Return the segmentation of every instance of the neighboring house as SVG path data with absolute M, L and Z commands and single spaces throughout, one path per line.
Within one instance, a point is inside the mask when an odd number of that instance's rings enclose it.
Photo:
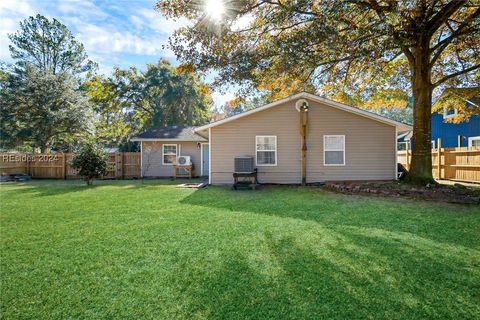
M 442 139 L 442 147 L 446 148 L 457 147 L 476 146 L 480 146 L 480 117 L 475 115 L 471 116 L 468 122 L 457 123 L 459 124 L 444 122 L 444 119 L 448 118 L 447 113 L 434 113 L 432 116 L 432 145 L 435 149 L 437 146 L 438 137 Z
M 302 179 L 302 137 L 300 133 L 300 114 L 296 107 L 300 103 L 308 103 L 307 155 L 306 182 L 311 183 L 336 180 L 392 180 L 397 178 L 396 142 L 397 132 L 411 130 L 410 126 L 368 112 L 307 93 L 301 93 L 225 119 L 195 128 L 168 127 L 156 128 L 141 135 L 133 140 L 141 142 L 142 156 L 142 174 L 147 177 L 167 177 L 173 174 L 172 165 L 179 155 L 191 156 L 195 169 L 195 175 L 208 175 L 210 184 L 233 184 L 234 157 L 248 155 L 254 157 L 260 183 L 299 184 Z
M 432 114 L 431 127 L 431 138 L 432 148 L 438 148 L 438 139 L 441 139 L 443 148 L 480 146 L 480 117 L 476 115 L 472 115 L 469 120 L 459 123 L 445 122 L 446 119 L 456 116 L 458 113 L 458 108 L 453 108 L 449 110 L 445 109 Z M 410 132 L 401 132 L 398 137 L 398 144 L 399 150 L 405 150 L 407 141 L 410 141 L 410 147 L 411 149 L 412 133 Z M 477 99 L 472 99 L 472 101 L 477 104 Z M 467 102 L 467 106 L 472 103 Z M 469 107 L 475 107 L 474 105 Z

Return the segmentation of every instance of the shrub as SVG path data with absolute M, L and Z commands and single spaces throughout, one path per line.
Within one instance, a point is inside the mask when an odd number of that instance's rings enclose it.
M 83 177 L 84 181 L 86 181 L 87 185 L 91 185 L 94 178 L 99 178 L 107 173 L 107 164 L 108 156 L 103 149 L 99 147 L 93 142 L 88 142 L 84 144 L 76 154 L 70 164 L 73 168 L 78 169 L 78 174 Z

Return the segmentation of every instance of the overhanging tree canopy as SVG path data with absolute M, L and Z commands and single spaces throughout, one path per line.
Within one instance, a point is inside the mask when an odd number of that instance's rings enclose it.
M 235 1 L 225 1 L 226 13 L 221 23 L 210 21 L 205 13 L 202 1 L 180 0 L 159 0 L 156 7 L 166 16 L 176 18 L 183 16 L 197 21 L 194 27 L 179 29 L 170 40 L 171 47 L 182 61 L 190 63 L 200 70 L 214 69 L 218 72 L 217 82 L 224 85 L 233 82 L 257 87 L 274 79 L 284 79 L 308 81 L 321 85 L 343 83 L 347 89 L 367 96 L 394 88 L 408 89 L 413 97 L 414 113 L 414 139 L 410 177 L 411 181 L 424 183 L 432 181 L 430 143 L 432 95 L 434 89 L 449 85 L 468 86 L 478 82 L 480 62 L 480 0 L 407 0 L 403 1 L 387 0 L 324 1 L 306 0 L 295 1 L 281 0 L 263 1 L 257 0 Z

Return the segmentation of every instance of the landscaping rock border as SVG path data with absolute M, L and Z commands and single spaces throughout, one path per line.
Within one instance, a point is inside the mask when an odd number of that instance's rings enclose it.
M 325 182 L 325 188 L 337 192 L 348 194 L 366 194 L 400 198 L 418 199 L 438 201 L 449 203 L 468 204 L 480 204 L 480 189 L 470 188 L 460 184 L 456 184 L 452 186 L 438 184 L 434 184 L 425 186 L 414 186 L 398 182 L 333 182 Z

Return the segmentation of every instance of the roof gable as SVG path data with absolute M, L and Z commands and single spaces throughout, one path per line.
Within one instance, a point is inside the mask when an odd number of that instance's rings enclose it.
M 251 114 L 262 111 L 287 102 L 297 100 L 302 98 L 311 100 L 340 110 L 352 113 L 380 122 L 397 127 L 398 131 L 412 130 L 411 126 L 389 119 L 371 112 L 370 112 L 353 107 L 325 98 L 304 92 L 303 92 L 271 103 L 258 108 L 241 113 L 237 115 L 202 126 L 196 128 L 195 131 L 197 132 L 242 118 Z

